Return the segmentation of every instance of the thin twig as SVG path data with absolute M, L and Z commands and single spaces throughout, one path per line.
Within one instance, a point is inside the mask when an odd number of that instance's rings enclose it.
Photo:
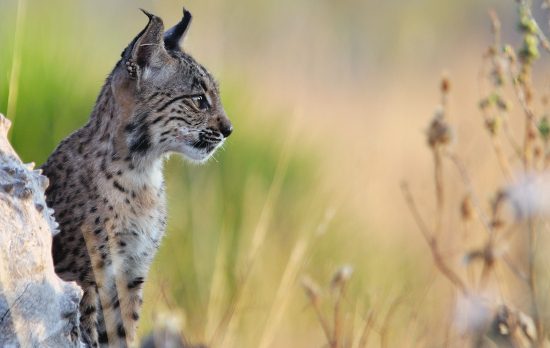
M 401 345 L 403 347 L 410 347 L 410 341 L 412 340 L 413 330 L 416 325 L 419 312 L 426 298 L 429 291 L 433 285 L 435 281 L 438 271 L 434 264 L 431 271 L 430 275 L 425 285 L 422 293 L 419 298 L 416 302 L 411 317 L 405 337 Z
M 435 237 L 431 237 L 429 231 L 419 213 L 415 203 L 408 189 L 407 185 L 404 181 L 401 185 L 403 195 L 410 210 L 416 222 L 428 244 L 432 253 L 432 256 L 435 264 L 442 274 L 446 276 L 464 295 L 468 295 L 468 290 L 466 286 L 459 276 L 443 262 L 443 258 L 439 252 L 437 240 Z
M 425 224 L 416 207 L 416 205 L 409 191 L 407 182 L 402 181 L 401 186 L 402 192 L 412 214 L 425 240 L 429 243 L 432 239 L 431 234 L 426 224 Z
M 490 60 L 493 69 L 490 74 L 492 78 L 493 93 L 492 97 L 496 96 L 498 99 L 496 102 L 500 117 L 499 119 L 488 114 L 488 109 L 489 103 L 485 103 L 481 108 L 486 125 L 488 126 L 493 147 L 503 174 L 508 182 L 515 182 L 507 160 L 502 149 L 502 144 L 497 134 L 499 125 L 494 123 L 501 121 L 506 136 L 511 145 L 519 156 L 521 156 L 521 149 L 517 144 L 511 131 L 508 122 L 508 116 L 506 103 L 501 98 L 502 88 L 505 78 L 505 71 L 506 67 L 503 63 L 505 53 L 502 53 L 501 34 L 501 25 L 497 15 L 493 10 L 489 10 L 489 14 L 492 24 L 492 29 L 494 40 L 493 44 L 485 55 L 485 61 Z M 484 90 L 482 81 L 486 80 L 486 75 L 480 72 L 479 79 L 480 90 L 484 96 L 489 94 Z M 490 96 L 483 100 L 489 102 Z
M 376 302 L 369 311 L 365 325 L 357 348 L 363 348 L 367 347 L 368 340 L 372 325 L 375 320 L 377 316 L 377 309 L 378 305 Z
M 531 314 L 536 328 L 538 345 L 542 346 L 544 338 L 544 330 L 538 307 L 538 302 L 536 278 L 535 258 L 536 240 L 533 217 L 531 215 L 529 211 L 528 214 L 527 220 L 528 230 L 528 282 L 531 300 Z M 531 209 L 528 206 L 527 209 Z
M 435 231 L 434 235 L 436 239 L 441 235 L 442 231 L 442 225 L 444 205 L 444 197 L 443 174 L 443 170 L 441 154 L 441 150 L 439 146 L 433 147 L 434 167 L 434 177 L 436 192 L 437 207 L 436 214 L 436 218 Z
M 523 281 L 528 282 L 528 278 L 513 262 L 508 254 L 504 253 L 502 256 L 502 258 L 515 275 Z
M 330 347 L 337 348 L 342 348 L 342 341 L 344 330 L 341 312 L 341 303 L 345 298 L 346 289 L 351 276 L 353 273 L 353 267 L 346 265 L 339 268 L 334 275 L 330 285 L 330 288 L 334 303 L 334 319 L 333 340 Z
M 469 223 L 470 222 L 465 219 L 463 219 L 462 224 L 462 230 L 463 250 L 467 250 L 467 247 L 468 249 L 470 243 L 469 238 Z M 474 284 L 474 271 L 470 263 L 466 264 L 466 269 L 468 284 L 470 286 Z
M 493 232 L 493 228 L 485 214 L 474 191 L 473 185 L 465 166 L 457 155 L 449 152 L 445 152 L 445 154 L 455 165 L 459 171 L 461 175 L 462 180 L 471 198 L 473 207 L 474 207 L 479 218 L 488 234 L 491 235 Z
M 405 293 L 404 293 L 394 300 L 389 309 L 387 313 L 380 333 L 381 337 L 381 347 L 383 348 L 387 348 L 388 346 L 388 333 L 392 318 L 403 301 L 405 296 Z
M 308 277 L 305 277 L 302 281 L 302 285 L 312 304 L 316 312 L 317 317 L 321 325 L 326 338 L 329 343 L 333 341 L 331 330 L 330 326 L 322 310 L 321 305 L 321 293 L 319 289 L 319 286 Z

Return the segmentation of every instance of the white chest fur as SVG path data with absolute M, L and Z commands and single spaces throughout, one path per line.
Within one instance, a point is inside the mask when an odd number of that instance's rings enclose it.
M 105 195 L 109 201 L 107 209 L 109 218 L 105 225 L 109 239 L 109 244 L 113 261 L 115 268 L 121 268 L 133 274 L 145 275 L 163 236 L 166 218 L 164 187 L 162 168 L 162 160 L 160 159 L 147 166 L 137 165 L 130 171 L 126 170 L 124 174 L 105 181 L 102 186 Z M 118 172 L 119 168 L 112 168 L 112 172 Z

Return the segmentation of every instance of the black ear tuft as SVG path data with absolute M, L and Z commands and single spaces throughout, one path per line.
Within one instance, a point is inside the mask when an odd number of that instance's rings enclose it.
M 164 35 L 164 45 L 167 50 L 177 50 L 182 51 L 182 42 L 188 29 L 192 19 L 190 12 L 183 8 L 183 17 L 181 21 L 176 25 L 167 31 Z
M 141 8 L 140 9 L 149 19 L 150 21 L 153 17 L 153 15 L 147 11 Z

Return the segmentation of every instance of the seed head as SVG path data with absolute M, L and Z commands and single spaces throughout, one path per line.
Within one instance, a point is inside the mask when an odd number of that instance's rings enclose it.
M 449 145 L 454 139 L 454 132 L 450 125 L 447 123 L 443 117 L 443 113 L 439 111 L 433 119 L 427 132 L 427 141 L 430 147 L 434 148 L 440 146 Z
M 344 265 L 337 270 L 334 275 L 330 285 L 331 290 L 335 289 L 337 287 L 345 285 L 350 279 L 353 274 L 354 270 L 352 266 L 348 265 Z
M 447 73 L 444 73 L 442 77 L 441 84 L 441 91 L 443 94 L 447 94 L 449 92 L 451 85 L 449 77 Z

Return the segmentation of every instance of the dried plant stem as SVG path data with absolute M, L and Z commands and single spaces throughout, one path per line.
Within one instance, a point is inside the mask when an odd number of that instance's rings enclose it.
M 219 323 L 214 322 L 214 318 L 218 318 L 222 309 L 222 294 L 223 294 L 228 292 L 225 275 L 225 271 L 227 268 L 227 259 L 230 240 L 230 234 L 226 232 L 228 227 L 224 224 L 221 231 L 216 256 L 215 263 L 207 309 L 207 321 L 205 327 L 205 332 L 204 337 L 213 338 L 217 330 Z
M 531 314 L 535 323 L 537 334 L 537 343 L 540 347 L 544 341 L 542 323 L 538 309 L 537 298 L 536 272 L 535 267 L 535 232 L 534 223 L 532 215 L 531 207 L 527 206 L 527 214 L 528 252 L 528 282 L 531 300 Z M 533 152 L 533 142 L 535 138 L 536 131 L 534 121 L 534 115 L 531 104 L 532 100 L 532 92 L 530 66 L 524 63 L 522 75 L 523 79 L 524 104 L 526 112 L 525 123 L 524 156 L 524 167 L 525 173 L 528 177 L 534 169 Z
M 494 43 L 489 55 L 487 56 L 491 58 L 493 70 L 494 89 L 495 87 L 494 95 L 500 95 L 503 76 L 503 69 L 501 61 L 501 25 L 497 15 L 494 11 L 490 10 L 489 15 L 491 19 Z M 501 169 L 505 178 L 509 182 L 515 182 L 507 160 L 502 148 L 502 144 L 498 136 L 496 129 L 491 129 L 490 134 L 492 145 Z M 483 114 L 486 124 L 490 124 L 496 120 L 489 116 L 486 108 L 482 108 Z M 504 121 L 507 117 L 501 111 L 500 120 Z M 509 130 L 507 124 L 505 124 L 505 132 Z M 486 76 L 479 76 L 484 78 Z
M 375 304 L 369 311 L 367 317 L 365 326 L 362 332 L 360 340 L 358 345 L 357 348 L 363 348 L 367 347 L 367 345 L 372 326 L 375 320 L 376 320 L 377 304 Z
M 445 152 L 445 156 L 449 158 L 455 165 L 459 171 L 461 175 L 462 180 L 471 198 L 473 207 L 474 207 L 479 218 L 488 234 L 491 235 L 493 234 L 493 230 L 492 226 L 484 212 L 474 191 L 472 183 L 465 166 L 457 155 L 449 152 Z
M 535 115 L 532 106 L 532 98 L 533 94 L 531 76 L 531 65 L 527 63 L 522 64 L 521 71 L 518 72 L 515 63 L 517 59 L 512 59 L 510 70 L 512 80 L 516 82 L 513 84 L 516 96 L 524 111 L 526 117 L 525 118 L 524 142 L 522 151 L 521 151 L 525 173 L 528 174 L 534 169 L 533 158 L 533 145 L 536 135 Z
M 501 25 L 497 15 L 494 11 L 489 10 L 489 15 L 491 19 L 494 42 L 487 52 L 484 56 L 485 62 L 490 61 L 492 70 L 488 75 L 484 66 L 478 76 L 478 82 L 483 95 L 488 97 L 484 100 L 481 108 L 485 123 L 489 131 L 492 145 L 501 169 L 505 178 L 509 182 L 515 182 L 507 159 L 502 148 L 502 143 L 498 135 L 499 125 L 501 121 L 506 136 L 517 155 L 521 156 L 521 149 L 517 144 L 511 131 L 507 120 L 506 103 L 500 97 L 502 93 L 502 86 L 504 78 L 505 67 L 503 63 L 504 58 L 502 53 L 501 34 Z M 489 98 L 498 97 L 497 106 L 499 110 L 499 118 L 489 114 Z M 491 78 L 493 91 L 490 94 L 485 87 L 485 82 L 489 75 Z
M 266 325 L 264 329 L 262 337 L 258 346 L 260 348 L 266 348 L 271 345 L 274 339 L 282 317 L 290 299 L 292 287 L 295 283 L 296 278 L 300 269 L 309 246 L 309 236 L 302 232 L 302 235 L 295 245 L 291 253 L 289 260 L 285 269 L 270 312 L 268 316 Z
M 441 150 L 439 146 L 435 146 L 433 149 L 434 165 L 434 174 L 436 194 L 437 206 L 435 228 L 435 238 L 437 238 L 441 235 L 442 231 L 442 225 L 444 205 L 444 198 L 443 175 L 443 168 L 442 161 Z
M 536 133 L 536 129 L 534 121 L 535 116 L 531 106 L 532 93 L 531 86 L 531 74 L 526 72 L 523 74 L 524 78 L 524 95 L 526 112 L 525 125 L 524 152 L 523 160 L 525 173 L 528 174 L 532 172 L 534 168 L 534 153 L 533 144 L 535 139 Z
M 463 221 L 462 226 L 463 248 L 466 251 L 468 247 L 470 242 L 469 233 L 470 225 L 468 221 Z M 474 271 L 470 263 L 469 262 L 466 266 L 466 270 L 468 283 L 470 286 L 474 284 Z
M 454 310 L 449 310 L 447 314 L 445 329 L 445 334 L 444 338 L 443 347 L 450 347 L 452 328 L 453 318 L 455 315 Z M 457 303 L 456 294 L 456 289 L 453 288 L 449 290 L 453 293 L 452 294 L 453 303 Z
M 344 317 L 344 335 L 342 339 L 342 348 L 349 348 L 351 347 L 353 343 L 354 327 L 354 323 L 352 317 L 349 312 Z
M 504 266 L 502 262 L 499 262 L 494 264 L 494 273 L 495 277 L 497 280 L 497 284 L 499 289 L 501 301 L 504 303 L 509 303 L 510 298 L 510 291 L 508 282 L 506 282 L 506 277 L 504 273 L 504 269 L 505 265 Z
M 487 287 L 489 280 L 490 273 L 493 267 L 492 268 L 493 264 L 491 261 L 484 260 L 482 271 L 479 280 L 478 288 L 480 292 L 484 290 Z
M 438 271 L 434 264 L 427 280 L 422 293 L 419 299 L 416 303 L 411 316 L 411 320 L 410 320 L 405 338 L 402 342 L 401 346 L 405 347 L 409 347 L 412 340 L 413 332 L 414 332 L 414 328 L 417 324 L 418 315 L 420 311 L 423 306 L 424 301 L 429 291 L 433 285 L 436 279 Z
M 493 147 L 493 149 L 497 157 L 498 162 L 502 172 L 507 182 L 510 183 L 516 182 L 511 172 L 510 167 L 502 149 L 502 144 L 496 133 L 491 133 L 491 140 Z
M 517 157 L 517 158 L 521 158 L 522 152 L 521 146 L 520 146 L 516 140 L 515 136 L 509 123 L 508 117 L 502 117 L 503 127 L 504 133 L 509 144 L 513 149 L 514 153 Z
M 384 348 L 390 347 L 388 345 L 388 334 L 391 322 L 392 319 L 397 310 L 402 303 L 404 299 L 404 294 L 402 294 L 402 295 L 395 299 L 391 305 L 387 313 L 382 327 L 380 332 L 381 338 L 381 347 Z
M 528 278 L 514 263 L 508 254 L 504 253 L 502 256 L 502 258 L 513 273 L 524 282 L 528 282 Z
M 316 312 L 318 319 L 321 324 L 324 333 L 327 340 L 327 342 L 332 342 L 333 340 L 329 323 L 321 309 L 321 305 L 320 301 L 318 297 L 315 297 L 317 298 L 311 300 L 313 306 Z
M 340 288 L 340 293 L 336 297 L 334 304 L 334 335 L 332 343 L 332 348 L 342 348 L 342 340 L 344 329 L 342 324 L 341 303 L 345 296 L 347 282 L 343 282 Z
M 507 182 L 511 183 L 515 182 L 508 160 L 505 155 L 502 147 L 502 143 L 496 131 L 496 130 L 489 129 L 492 146 L 500 166 L 502 172 Z M 521 154 L 521 149 L 516 143 L 514 139 L 513 135 L 510 130 L 507 121 L 505 121 L 506 116 L 502 115 L 500 117 L 503 123 L 503 128 L 508 139 L 511 145 L 518 156 L 522 155 Z M 491 124 L 494 120 L 488 113 L 486 109 L 482 109 L 482 114 L 487 125 Z
M 403 195 L 410 210 L 415 220 L 431 250 L 434 263 L 441 273 L 447 277 L 458 289 L 464 295 L 468 295 L 468 289 L 464 283 L 457 274 L 444 263 L 443 258 L 440 253 L 438 247 L 437 239 L 431 236 L 429 230 L 420 215 L 413 198 L 409 191 L 408 186 L 404 181 L 401 185 Z
M 232 332 L 229 329 L 234 321 L 231 320 L 235 312 L 237 304 L 239 302 L 242 292 L 242 286 L 238 285 L 235 294 L 234 294 L 228 307 L 224 314 L 224 315 L 212 337 L 210 345 L 212 347 L 222 347 L 226 346 L 226 342 L 228 337 L 227 332 Z
M 537 334 L 537 346 L 542 347 L 545 337 L 544 330 L 538 307 L 538 302 L 536 278 L 535 255 L 535 243 L 536 243 L 534 223 L 532 216 L 530 214 L 527 221 L 528 229 L 528 282 L 531 300 L 531 313 L 535 326 Z
M 335 302 L 334 307 L 334 337 L 331 346 L 333 348 L 342 348 L 341 343 L 343 332 L 341 322 L 340 303 L 341 299 L 342 298 L 338 297 Z
M 526 115 L 526 135 L 535 133 L 527 133 L 531 129 L 532 123 L 529 121 L 534 121 L 535 116 L 529 106 L 527 100 L 531 97 L 527 97 L 524 91 L 521 87 L 519 83 L 514 83 L 514 88 L 516 93 L 515 93 Z M 529 137 L 524 140 L 524 148 L 521 152 L 525 164 L 525 155 L 526 147 L 525 149 L 526 142 Z M 512 71 L 515 70 L 511 68 L 512 79 L 516 79 L 519 74 L 516 74 Z M 529 140 L 529 145 L 531 144 L 531 140 Z M 515 65 L 513 64 L 510 66 L 512 67 Z M 526 169 L 529 166 L 525 166 Z

